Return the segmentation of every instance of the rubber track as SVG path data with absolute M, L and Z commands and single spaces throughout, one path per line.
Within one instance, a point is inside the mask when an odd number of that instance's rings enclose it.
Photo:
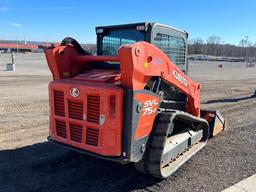
M 135 168 L 140 172 L 144 174 L 149 174 L 157 178 L 164 178 L 167 176 L 163 176 L 161 166 L 162 156 L 164 149 L 168 133 L 169 128 L 173 122 L 174 118 L 184 122 L 193 122 L 198 123 L 199 129 L 203 127 L 199 127 L 201 126 L 206 126 L 207 130 L 206 132 L 208 131 L 208 123 L 204 120 L 200 118 L 195 117 L 189 114 L 182 111 L 174 111 L 170 112 L 162 112 L 157 115 L 154 127 L 148 141 L 147 147 L 143 158 L 141 161 L 135 164 Z M 208 138 L 208 133 L 205 134 L 203 140 L 207 140 Z

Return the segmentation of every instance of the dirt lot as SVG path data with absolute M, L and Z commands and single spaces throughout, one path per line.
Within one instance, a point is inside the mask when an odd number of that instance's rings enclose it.
M 256 173 L 256 117 L 256 97 L 251 96 L 256 88 L 256 68 L 246 68 L 244 63 L 223 63 L 223 68 L 217 68 L 219 63 L 211 62 L 190 62 L 190 76 L 202 84 L 202 102 L 204 108 L 219 109 L 228 121 L 228 130 L 221 135 L 210 140 L 205 148 L 195 156 L 168 179 L 162 181 L 138 174 L 131 165 L 121 165 L 86 156 L 60 148 L 47 142 L 46 138 L 48 134 L 48 101 L 47 84 L 52 79 L 42 54 L 21 54 L 17 56 L 16 72 L 4 72 L 5 65 L 10 59 L 10 55 L 1 55 L 0 56 L 0 192 L 50 191 L 126 191 L 200 191 L 215 192 L 220 191 L 244 178 Z

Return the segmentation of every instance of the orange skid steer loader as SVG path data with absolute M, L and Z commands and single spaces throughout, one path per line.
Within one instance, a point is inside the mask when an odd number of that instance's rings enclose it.
M 203 111 L 200 107 L 200 84 L 190 79 L 187 75 L 188 71 L 187 56 L 187 33 L 158 23 L 137 23 L 133 24 L 100 27 L 96 27 L 97 39 L 97 56 L 91 55 L 83 49 L 78 42 L 71 38 L 65 38 L 59 46 L 45 50 L 47 61 L 53 77 L 53 81 L 49 85 L 50 117 L 50 133 L 49 140 L 62 146 L 103 159 L 124 163 L 135 162 L 135 168 L 141 172 L 159 178 L 166 178 L 175 171 L 195 154 L 204 147 L 208 139 L 225 129 L 225 122 L 219 111 Z

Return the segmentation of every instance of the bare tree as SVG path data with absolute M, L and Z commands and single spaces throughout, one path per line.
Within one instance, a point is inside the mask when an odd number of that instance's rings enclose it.
M 207 40 L 207 54 L 210 55 L 218 56 L 220 51 L 219 49 L 219 45 L 220 45 L 222 41 L 221 37 L 217 36 L 210 36 Z
M 203 54 L 204 52 L 203 45 L 204 47 L 204 41 L 200 38 L 193 38 L 195 39 L 191 39 L 189 43 L 190 43 L 191 46 L 189 47 L 192 49 L 189 51 L 194 53 L 192 54 Z
M 188 45 L 189 50 L 189 54 L 204 54 L 217 56 L 236 57 L 250 57 L 250 59 L 256 58 L 256 41 L 254 45 L 251 41 L 248 40 L 248 36 L 244 36 L 246 37 L 242 39 L 241 40 L 238 46 L 225 43 L 222 41 L 221 37 L 217 36 L 210 36 L 205 43 L 201 38 L 190 39 L 189 43 L 189 47 Z

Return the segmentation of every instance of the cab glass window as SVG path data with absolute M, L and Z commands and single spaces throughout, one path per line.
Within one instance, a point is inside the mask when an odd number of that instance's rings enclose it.
M 157 33 L 153 40 L 153 44 L 163 51 L 175 65 L 179 66 L 180 65 L 185 65 L 186 46 L 184 38 L 168 35 L 160 33 Z

